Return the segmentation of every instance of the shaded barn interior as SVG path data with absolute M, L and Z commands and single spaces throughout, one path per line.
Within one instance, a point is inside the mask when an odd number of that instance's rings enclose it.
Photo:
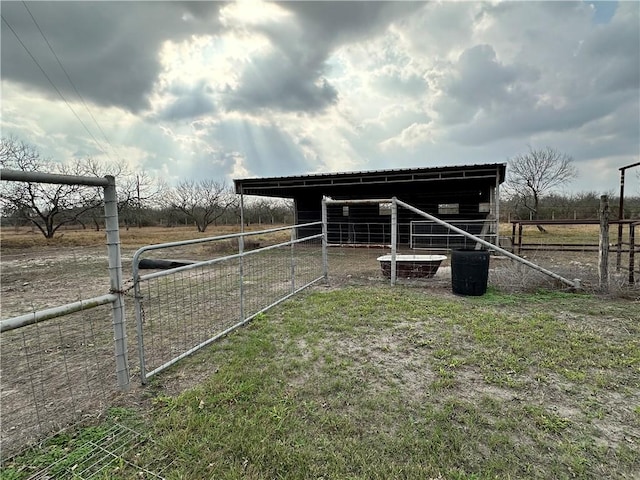
M 487 225 L 496 223 L 500 184 L 505 181 L 506 163 L 491 164 L 336 173 L 281 177 L 234 179 L 236 194 L 294 199 L 296 224 L 322 221 L 321 205 L 323 196 L 338 200 L 387 199 L 395 197 L 415 207 L 449 222 L 475 221 L 460 227 L 476 235 L 487 230 Z M 329 243 L 351 243 L 386 244 L 390 243 L 390 205 L 383 202 L 379 204 L 360 204 L 345 206 L 329 205 L 327 210 L 329 229 Z M 410 244 L 419 247 L 420 234 L 444 235 L 448 232 L 444 227 L 425 223 L 411 223 L 426 219 L 401 207 L 398 211 L 398 241 L 402 244 Z M 311 228 L 300 235 L 319 234 L 320 228 Z

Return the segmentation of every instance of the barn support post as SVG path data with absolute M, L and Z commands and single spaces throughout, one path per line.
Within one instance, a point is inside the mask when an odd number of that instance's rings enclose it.
M 324 196 L 321 203 L 322 227 L 322 254 L 323 274 L 326 282 L 328 283 L 329 278 L 328 277 L 328 228 L 327 201 L 328 197 Z
M 600 222 L 599 249 L 599 258 L 598 262 L 599 270 L 599 285 L 600 289 L 606 292 L 609 290 L 609 275 L 608 268 L 609 246 L 609 204 L 607 195 L 601 195 L 600 200 L 599 214 Z
M 110 290 L 116 297 L 112 304 L 112 321 L 114 333 L 114 337 L 116 364 L 116 371 L 118 386 L 125 391 L 129 390 L 130 384 L 130 377 L 125 322 L 124 304 L 123 277 L 121 258 L 118 215 L 117 206 L 117 197 L 115 180 L 114 176 L 105 176 L 108 182 L 104 189 L 105 230 L 107 239 L 108 263 L 110 282 Z
M 390 282 L 393 287 L 396 283 L 397 269 L 396 261 L 397 249 L 397 232 L 398 234 L 397 221 L 398 217 L 397 210 L 397 198 L 393 196 L 391 206 L 391 267 Z
M 494 244 L 497 246 L 500 246 L 500 197 L 500 171 L 499 167 L 496 167 L 496 181 L 493 198 L 494 203 L 495 225 L 495 240 Z
M 244 197 L 243 188 L 241 184 L 240 189 L 240 232 L 244 234 Z
M 632 168 L 640 166 L 640 162 L 639 162 L 625 166 L 619 168 L 620 174 L 620 182 L 619 205 L 618 220 L 620 221 L 618 224 L 617 252 L 616 257 L 616 271 L 620 271 L 621 264 L 623 233 L 623 224 L 620 220 L 624 220 L 624 197 L 625 175 L 626 170 Z

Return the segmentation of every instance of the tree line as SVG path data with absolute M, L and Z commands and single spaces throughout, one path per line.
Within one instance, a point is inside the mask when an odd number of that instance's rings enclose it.
M 116 177 L 119 219 L 123 227 L 194 225 L 198 232 L 205 232 L 211 224 L 238 224 L 241 218 L 239 200 L 233 189 L 224 182 L 219 182 L 209 179 L 185 180 L 172 187 L 143 171 L 133 172 L 124 164 L 105 164 L 92 159 L 76 160 L 70 163 L 62 164 L 42 156 L 34 146 L 13 137 L 2 137 L 0 144 L 0 167 L 25 172 L 42 172 L 66 175 L 102 177 L 109 174 Z M 53 238 L 60 228 L 73 225 L 82 228 L 101 229 L 103 214 L 103 196 L 100 188 L 76 185 L 63 185 L 32 182 L 6 182 L 0 182 L 0 201 L 3 225 L 23 226 L 28 225 L 38 229 L 46 239 Z M 245 223 L 293 223 L 293 205 L 291 201 L 259 198 L 245 200 L 244 219 Z
M 541 198 L 535 216 L 532 211 L 522 205 L 520 200 L 505 196 L 500 200 L 500 220 L 504 222 L 519 220 L 598 220 L 598 211 L 601 193 L 595 192 L 581 192 L 573 194 L 549 194 Z M 625 194 L 624 203 L 624 219 L 640 219 L 640 196 L 629 196 Z M 619 196 L 610 191 L 604 193 L 608 195 L 610 210 L 610 217 L 613 221 L 619 217 Z
M 173 187 L 143 171 L 132 172 L 125 164 L 106 164 L 90 159 L 61 164 L 41 155 L 35 147 L 13 137 L 2 137 L 0 147 L 0 167 L 27 172 L 42 172 L 84 176 L 116 176 L 119 218 L 123 227 L 166 226 L 192 225 L 200 232 L 205 232 L 210 225 L 240 224 L 241 216 L 239 198 L 228 184 L 209 179 L 183 180 Z M 568 195 L 557 194 L 555 190 L 573 180 L 578 174 L 571 157 L 552 148 L 534 149 L 530 147 L 528 153 L 516 156 L 509 160 L 506 182 L 501 195 L 501 221 L 524 219 L 596 219 L 600 195 L 594 191 Z M 66 225 L 100 230 L 103 220 L 103 201 L 101 188 L 72 185 L 54 185 L 31 182 L 6 182 L 0 182 L 0 203 L 3 225 L 25 226 L 30 225 L 37 229 L 47 238 L 53 238 L 58 230 Z M 244 203 L 244 221 L 248 224 L 294 224 L 294 208 L 291 200 L 248 197 Z M 625 197 L 624 218 L 640 218 L 640 191 L 637 196 L 632 193 Z M 609 191 L 612 218 L 617 218 L 618 198 Z

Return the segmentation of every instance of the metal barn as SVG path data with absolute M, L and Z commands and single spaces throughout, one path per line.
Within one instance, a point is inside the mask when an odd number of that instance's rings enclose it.
M 295 207 L 295 219 L 298 224 L 321 221 L 321 208 L 322 199 L 325 195 L 335 200 L 388 199 L 394 197 L 477 235 L 481 234 L 496 239 L 500 185 L 505 181 L 506 163 L 489 164 L 318 174 L 296 176 L 234 179 L 236 193 L 242 195 L 252 195 L 293 199 Z M 332 208 L 328 210 L 329 242 L 347 244 L 388 244 L 390 238 L 389 205 L 382 201 L 378 204 L 359 204 Z M 452 247 L 451 240 L 444 228 L 429 223 L 408 210 L 400 210 L 398 221 L 399 227 L 398 238 L 401 243 L 417 248 L 440 247 Z M 429 245 L 420 245 L 421 239 L 427 239 Z M 319 232 L 312 230 L 308 234 Z

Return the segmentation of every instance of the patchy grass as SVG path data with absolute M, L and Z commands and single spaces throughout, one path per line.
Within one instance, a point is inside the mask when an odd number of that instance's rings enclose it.
M 151 411 L 124 417 L 121 422 L 138 421 L 137 428 L 153 439 L 130 452 L 128 461 L 169 478 L 272 479 L 347 479 L 429 478 L 436 479 L 549 478 L 636 478 L 640 469 L 640 310 L 637 303 L 580 295 L 549 293 L 506 295 L 491 289 L 484 297 L 464 298 L 443 293 L 433 294 L 414 288 L 377 286 L 315 291 L 299 296 L 258 317 L 253 323 L 156 378 L 148 391 L 152 398 Z M 201 385 L 174 397 L 164 394 L 161 385 L 179 370 L 208 375 Z M 25 466 L 50 462 L 48 446 L 12 460 L 3 471 L 1 478 L 24 478 Z M 123 461 L 110 473 L 119 478 L 141 478 L 140 470 Z M 71 436 L 52 441 L 72 455 L 78 449 Z

